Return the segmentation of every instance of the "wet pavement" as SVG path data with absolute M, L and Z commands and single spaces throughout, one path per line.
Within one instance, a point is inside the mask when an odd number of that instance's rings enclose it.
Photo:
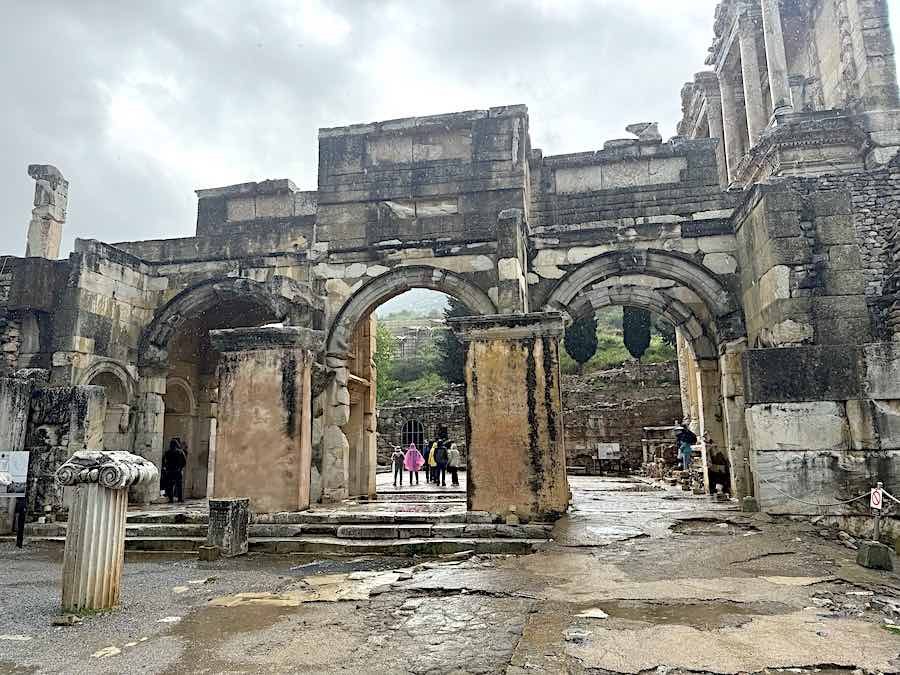
M 256 555 L 212 563 L 161 555 L 128 556 L 120 609 L 87 617 L 71 628 L 50 625 L 58 610 L 61 549 L 32 546 L 21 552 L 3 544 L 0 556 L 0 673 L 503 673 L 521 675 L 533 673 L 760 672 L 791 668 L 791 672 L 897 672 L 900 668 L 900 628 L 900 576 L 856 567 L 853 554 L 820 526 L 748 514 L 675 489 L 654 487 L 639 479 L 571 478 L 575 507 L 556 527 L 553 541 L 530 556 L 457 556 L 438 559 L 383 557 L 336 558 Z M 345 507 L 376 508 L 378 503 Z

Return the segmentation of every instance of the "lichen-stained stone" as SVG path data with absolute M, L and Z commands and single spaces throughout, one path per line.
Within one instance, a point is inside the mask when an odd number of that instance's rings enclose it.
M 558 341 L 565 329 L 561 315 L 553 313 L 493 316 L 452 320 L 449 325 L 466 344 L 467 415 L 469 431 L 468 509 L 504 514 L 514 507 L 518 516 L 533 520 L 554 519 L 566 511 L 568 499 L 559 376 Z
M 754 405 L 747 409 L 747 423 L 753 447 L 758 450 L 841 450 L 847 446 L 849 431 L 845 409 L 842 403 L 830 401 L 769 404 Z
M 285 511 L 304 509 L 310 505 L 311 427 L 312 400 L 311 387 L 311 365 L 313 354 L 321 350 L 322 333 L 299 327 L 265 327 L 210 331 L 214 349 L 221 353 L 218 369 L 218 430 L 216 438 L 214 498 L 249 497 L 254 509 L 259 512 Z

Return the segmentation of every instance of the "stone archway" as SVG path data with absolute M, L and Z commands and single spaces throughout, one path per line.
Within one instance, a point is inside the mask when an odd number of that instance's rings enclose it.
M 266 310 L 275 321 L 299 325 L 306 324 L 318 328 L 323 323 L 324 305 L 322 299 L 312 293 L 308 287 L 286 277 L 276 276 L 265 282 L 242 277 L 219 277 L 206 280 L 187 288 L 174 297 L 156 313 L 152 322 L 145 330 L 140 341 L 138 362 L 141 367 L 166 366 L 169 344 L 181 325 L 198 314 L 230 301 L 254 304 Z
M 327 342 L 327 353 L 336 355 L 345 354 L 349 351 L 353 333 L 360 321 L 366 317 L 380 304 L 411 289 L 422 288 L 439 291 L 454 297 L 467 305 L 474 314 L 485 315 L 497 313 L 497 307 L 486 292 L 461 275 L 440 268 L 425 266 L 407 266 L 397 268 L 372 279 L 353 293 L 340 309 L 332 322 Z
M 184 289 L 160 309 L 144 331 L 139 344 L 138 362 L 141 374 L 137 401 L 138 409 L 134 450 L 159 466 L 167 437 L 165 428 L 167 383 L 176 377 L 188 382 L 193 412 L 183 419 L 195 419 L 192 454 L 198 460 L 191 491 L 195 496 L 205 496 L 206 488 L 213 484 L 212 476 L 204 477 L 202 465 L 214 454 L 217 407 L 215 396 L 218 389 L 215 367 L 218 353 L 210 343 L 209 330 L 260 326 L 269 323 L 281 322 L 292 325 L 310 325 L 321 327 L 324 323 L 324 301 L 306 286 L 286 277 L 275 276 L 264 282 L 242 277 L 224 277 L 208 279 Z M 147 502 L 158 496 L 145 489 L 142 499 Z
M 747 444 L 742 407 L 733 400 L 741 397 L 733 382 L 740 379 L 739 364 L 739 353 L 746 345 L 742 308 L 727 287 L 714 273 L 685 256 L 657 250 L 608 253 L 589 260 L 566 275 L 550 293 L 545 303 L 545 310 L 562 312 L 573 319 L 610 305 L 640 307 L 662 316 L 675 325 L 679 344 L 679 369 L 683 384 L 685 414 L 699 423 L 695 431 L 709 439 L 710 447 L 727 455 L 731 469 L 732 485 L 741 497 L 745 490 L 744 468 Z
M 314 407 L 322 410 L 321 419 L 314 421 L 314 442 L 320 446 L 316 493 L 325 501 L 336 501 L 347 498 L 351 494 L 375 496 L 376 435 L 374 377 L 366 378 L 366 372 L 370 373 L 371 350 L 359 349 L 360 342 L 367 342 L 371 346 L 373 338 L 370 325 L 366 330 L 367 319 L 378 305 L 408 290 L 422 288 L 440 291 L 465 303 L 474 314 L 487 315 L 497 314 L 497 307 L 486 292 L 465 277 L 447 270 L 428 266 L 409 266 L 396 268 L 369 281 L 353 293 L 344 303 L 333 319 L 326 343 L 326 362 L 329 378 L 319 401 Z M 362 371 L 351 372 L 365 361 Z

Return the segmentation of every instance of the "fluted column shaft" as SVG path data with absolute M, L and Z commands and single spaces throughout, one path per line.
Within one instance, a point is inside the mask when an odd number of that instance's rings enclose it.
M 755 18 L 748 13 L 744 13 L 739 19 L 739 46 L 741 58 L 744 96 L 750 147 L 757 143 L 768 122 L 768 115 L 765 109 L 760 76 L 760 70 L 757 37 L 757 24 Z
M 116 606 L 119 601 L 124 558 L 125 525 L 127 506 L 127 489 L 109 489 L 97 483 L 79 483 L 73 487 L 74 495 L 68 523 L 63 565 L 62 596 L 62 609 L 67 612 L 106 609 Z
M 736 87 L 733 75 L 726 69 L 719 73 L 719 83 L 720 87 L 724 142 L 729 182 L 733 180 L 738 166 L 743 156 L 743 147 L 739 122 L 740 109 L 737 102 Z
M 789 84 L 786 55 L 779 4 L 779 0 L 761 0 L 762 8 L 762 17 L 773 113 L 778 114 L 791 113 L 793 109 Z

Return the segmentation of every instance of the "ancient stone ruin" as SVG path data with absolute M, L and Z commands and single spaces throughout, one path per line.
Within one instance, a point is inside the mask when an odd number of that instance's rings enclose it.
M 26 256 L 0 261 L 0 374 L 7 377 L 0 414 L 16 421 L 10 451 L 30 451 L 33 513 L 59 501 L 49 479 L 75 448 L 131 451 L 158 465 L 170 439 L 179 437 L 188 447 L 187 497 L 249 497 L 256 511 L 277 511 L 374 494 L 377 453 L 373 309 L 412 287 L 440 290 L 462 301 L 473 315 L 453 325 L 469 346 L 466 394 L 470 508 L 550 518 L 568 506 L 557 344 L 565 323 L 612 304 L 646 308 L 676 324 L 684 412 L 710 453 L 725 458 L 735 496 L 754 495 L 761 509 L 779 514 L 816 511 L 800 502 L 857 495 L 880 479 L 891 492 L 900 492 L 900 158 L 900 103 L 885 0 L 725 0 L 717 8 L 708 67 L 684 87 L 679 135 L 665 142 L 654 123 L 629 125 L 630 136 L 581 153 L 548 157 L 531 145 L 527 107 L 520 105 L 319 130 L 319 186 L 302 192 L 287 178 L 199 190 L 196 235 L 187 238 L 109 243 L 80 238 L 68 259 L 56 260 L 69 185 L 52 166 L 29 167 L 38 184 Z M 158 498 L 158 487 L 137 485 L 130 497 L 147 501 Z M 487 450 L 502 453 L 503 462 L 478 462 Z M 50 381 L 36 382 L 23 369 L 42 369 Z

